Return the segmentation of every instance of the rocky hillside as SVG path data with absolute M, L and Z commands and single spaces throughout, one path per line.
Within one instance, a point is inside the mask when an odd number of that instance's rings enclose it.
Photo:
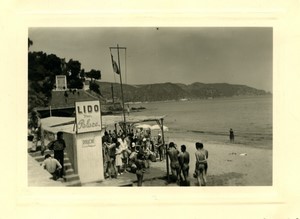
M 130 85 L 124 84 L 123 86 L 124 98 L 126 102 L 149 101 L 158 101 L 173 100 L 177 100 L 185 98 L 190 99 L 204 99 L 209 98 L 238 96 L 251 95 L 266 95 L 270 93 L 243 85 L 235 85 L 224 83 L 206 84 L 197 82 L 190 85 L 170 83 L 151 84 L 141 85 Z M 97 82 L 100 86 L 100 91 L 104 98 L 108 99 L 112 99 L 111 88 L 111 83 L 105 82 Z M 113 84 L 114 96 L 120 98 L 120 84 Z

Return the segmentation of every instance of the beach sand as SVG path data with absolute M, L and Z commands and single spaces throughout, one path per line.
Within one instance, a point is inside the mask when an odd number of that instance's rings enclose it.
M 252 147 L 239 144 L 226 142 L 222 143 L 218 142 L 208 142 L 202 141 L 204 148 L 208 150 L 209 154 L 208 161 L 207 186 L 272 186 L 272 149 L 266 149 L 262 146 Z M 177 146 L 179 151 L 182 144 L 185 144 L 190 155 L 190 167 L 189 176 L 190 186 L 197 186 L 197 180 L 193 178 L 193 174 L 195 167 L 195 145 L 196 139 L 169 136 L 168 141 L 169 142 L 173 141 Z M 152 166 L 166 171 L 166 162 L 155 162 Z M 152 187 L 155 183 L 153 181 Z
M 246 146 L 241 144 L 225 142 L 224 143 L 211 141 L 207 143 L 204 139 L 202 142 L 209 153 L 208 162 L 207 186 L 272 186 L 272 149 L 265 149 L 263 145 L 257 145 L 257 147 Z M 190 136 L 185 138 L 183 137 L 177 137 L 168 132 L 167 143 L 173 141 L 177 146 L 179 151 L 182 144 L 185 144 L 190 155 L 190 167 L 189 176 L 190 186 L 197 186 L 197 180 L 193 178 L 193 174 L 195 167 L 195 142 L 199 140 Z M 164 180 L 158 178 L 148 181 L 144 181 L 143 186 L 167 186 Z M 151 167 L 156 168 L 161 171 L 159 173 L 166 173 L 166 164 L 165 160 L 162 162 L 156 161 L 158 162 L 151 163 Z M 176 184 L 172 183 L 168 185 L 169 186 L 176 186 Z M 150 167 L 150 176 L 153 175 Z M 164 174 L 161 175 L 162 178 Z
M 209 154 L 208 161 L 207 186 L 272 186 L 272 149 L 264 149 L 261 147 L 254 147 L 237 144 L 223 143 L 225 144 L 215 143 L 209 143 L 201 142 L 204 144 L 204 148 L 208 150 Z M 177 146 L 179 151 L 182 144 L 185 144 L 190 155 L 190 176 L 191 186 L 196 185 L 196 180 L 192 176 L 195 166 L 195 145 L 196 139 L 185 139 L 173 137 L 169 137 L 169 142 L 173 141 Z

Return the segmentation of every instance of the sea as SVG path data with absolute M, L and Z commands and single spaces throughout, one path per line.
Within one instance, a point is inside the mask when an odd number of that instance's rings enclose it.
M 191 100 L 172 101 L 139 103 L 131 104 L 130 107 L 145 107 L 146 109 L 136 112 L 129 112 L 133 115 L 154 116 L 160 116 L 165 115 L 164 121 L 164 125 L 168 127 L 168 131 L 164 132 L 165 134 L 166 142 L 171 139 L 177 138 L 217 144 L 231 144 L 229 140 L 229 131 L 232 127 L 235 137 L 235 144 L 268 149 L 272 149 L 273 141 L 273 133 L 272 96 L 254 96 L 250 97 L 242 97 L 220 98 L 211 99 Z

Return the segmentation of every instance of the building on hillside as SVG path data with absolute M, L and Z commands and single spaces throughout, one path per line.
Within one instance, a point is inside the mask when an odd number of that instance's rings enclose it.
M 83 90 L 84 89 L 85 90 L 89 90 L 90 82 L 91 81 L 86 79 L 84 82 Z
M 83 89 L 77 89 L 67 88 L 67 80 L 65 75 L 56 75 L 56 83 L 55 87 L 52 91 L 51 99 L 48 107 L 40 107 L 36 109 L 40 114 L 42 118 L 53 116 L 73 117 L 75 110 L 75 102 L 99 100 L 101 105 L 101 111 L 103 115 L 108 114 L 118 113 L 118 112 L 122 111 L 122 107 L 120 103 L 108 103 L 106 99 L 100 95 L 93 92 L 88 89 L 86 84 Z M 89 82 L 87 79 L 86 83 L 89 84 Z
M 62 90 L 66 90 L 67 88 L 67 80 L 66 75 L 56 75 L 56 83 L 55 90 L 59 91 Z

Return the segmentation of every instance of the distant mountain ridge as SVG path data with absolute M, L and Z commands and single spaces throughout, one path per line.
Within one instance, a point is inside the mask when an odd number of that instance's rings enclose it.
M 167 83 L 148 84 L 138 85 L 133 85 L 123 84 L 124 98 L 125 102 L 134 102 L 157 101 L 175 100 L 186 99 L 198 99 L 217 98 L 222 97 L 245 96 L 255 96 L 266 95 L 271 94 L 263 90 L 259 90 L 245 85 L 238 85 L 223 83 L 218 83 L 206 84 L 198 82 L 188 85 L 183 84 L 179 83 Z M 120 84 L 107 82 L 99 82 L 98 82 L 102 96 L 107 99 L 112 99 L 111 84 L 113 84 L 114 96 L 120 98 Z

